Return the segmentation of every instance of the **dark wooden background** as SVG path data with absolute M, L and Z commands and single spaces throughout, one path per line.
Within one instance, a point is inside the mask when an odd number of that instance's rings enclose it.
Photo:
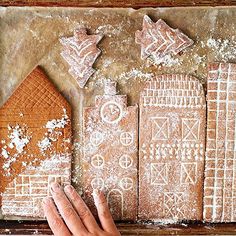
M 86 7 L 130 7 L 134 8 L 147 7 L 162 7 L 167 6 L 165 7 L 187 6 L 222 6 L 236 5 L 236 0 L 115 0 L 95 0 L 97 1 L 91 0 L 0 0 L 0 6 L 63 6 Z
M 141 224 L 130 224 L 118 223 L 117 226 L 122 235 L 132 236 L 139 235 L 143 236 L 148 235 L 207 235 L 236 235 L 236 224 L 206 224 L 198 223 L 175 225 L 157 225 L 145 224 L 147 225 Z M 46 235 L 50 235 L 52 234 L 48 226 L 45 222 L 19 222 L 11 221 L 7 222 L 3 221 L 0 221 L 0 234 L 13 235 L 39 235 L 41 234 Z
M 149 7 L 177 7 L 190 6 L 194 7 L 201 6 L 236 6 L 236 0 L 166 0 L 168 1 L 160 0 L 119 0 L 115 1 L 109 0 L 96 0 L 98 1 L 90 0 L 0 0 L 0 6 L 49 6 L 92 7 L 130 7 L 134 8 Z M 236 223 L 224 224 L 214 224 L 192 223 L 176 225 L 162 225 L 127 223 L 116 223 L 122 235 L 198 235 L 236 235 Z M 39 235 L 41 234 L 48 235 L 52 234 L 46 222 L 42 221 L 3 221 L 0 221 L 0 235 Z

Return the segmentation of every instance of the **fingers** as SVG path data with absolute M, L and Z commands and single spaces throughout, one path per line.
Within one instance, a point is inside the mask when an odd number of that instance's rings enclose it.
M 48 223 L 55 236 L 69 236 L 71 235 L 68 229 L 59 215 L 57 210 L 51 198 L 48 197 L 43 199 L 43 203 L 42 204 L 45 216 L 46 216 Z
M 76 212 L 64 193 L 64 192 L 59 184 L 55 183 L 53 183 L 52 182 L 51 187 L 52 196 L 57 207 L 67 226 L 73 235 L 87 235 L 88 233 L 87 229 L 86 229 L 77 213 Z
M 90 233 L 98 232 L 100 229 L 94 217 L 89 209 L 81 197 L 71 185 L 69 185 L 65 187 L 64 190 L 67 196 L 71 202 L 78 214 L 84 224 Z
M 108 206 L 107 202 L 103 193 L 97 189 L 94 189 L 93 194 L 95 204 L 97 208 L 99 218 L 104 231 L 109 232 L 107 233 L 112 233 L 116 232 L 118 236 L 119 235 L 120 235 L 118 231 L 114 222 Z

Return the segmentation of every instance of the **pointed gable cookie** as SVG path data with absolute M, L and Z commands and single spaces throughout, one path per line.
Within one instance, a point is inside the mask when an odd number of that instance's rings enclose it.
M 37 67 L 27 76 L 0 110 L 0 191 L 2 198 L 1 210 L 4 216 L 12 216 L 43 217 L 41 202 L 44 197 L 50 194 L 49 183 L 56 181 L 65 184 L 69 184 L 71 177 L 71 110 L 70 106 L 61 94 L 60 94 L 41 69 Z

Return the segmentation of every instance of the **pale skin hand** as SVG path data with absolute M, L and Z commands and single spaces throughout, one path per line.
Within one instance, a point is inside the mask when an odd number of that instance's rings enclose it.
M 52 198 L 48 197 L 43 199 L 43 209 L 49 225 L 55 236 L 116 236 L 120 236 L 120 234 L 116 227 L 108 207 L 105 197 L 101 191 L 94 191 L 93 195 L 99 218 L 101 225 L 101 227 L 98 225 L 94 217 L 89 209 L 80 196 L 76 191 L 71 185 L 66 186 L 63 191 L 61 186 L 54 182 L 51 186 Z

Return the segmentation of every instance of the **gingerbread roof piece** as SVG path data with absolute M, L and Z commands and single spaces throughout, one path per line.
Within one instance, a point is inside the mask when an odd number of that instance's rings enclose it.
M 136 43 L 141 45 L 141 59 L 145 59 L 151 56 L 156 62 L 160 62 L 164 57 L 171 54 L 176 55 L 184 49 L 190 46 L 194 43 L 193 40 L 188 37 L 184 34 L 178 29 L 173 29 L 166 24 L 161 18 L 155 23 L 145 14 L 143 21 L 143 28 L 141 31 L 137 31 L 135 35 L 135 39 Z
M 8 110 L 19 109 L 23 110 L 30 109 L 42 109 L 59 107 L 60 108 L 63 106 L 68 106 L 67 102 L 64 98 L 57 90 L 54 85 L 50 82 L 40 67 L 36 67 L 24 80 L 14 92 L 1 109 Z
M 204 192 L 204 220 L 208 222 L 236 222 L 236 163 L 236 80 L 236 64 L 230 63 L 211 63 L 208 68 L 207 93 L 207 105 L 208 109 L 207 114 L 207 137 L 205 169 Z
M 95 61 L 102 51 L 96 46 L 102 38 L 102 35 L 87 35 L 86 29 L 75 29 L 73 37 L 66 38 L 64 37 L 60 39 L 60 42 L 64 47 L 61 53 L 62 56 L 67 62 L 70 66 L 69 72 L 76 80 L 80 88 L 83 88 L 87 82 L 89 78 L 95 71 L 92 67 Z
M 180 75 L 170 74 L 156 77 L 146 83 L 140 97 L 139 150 L 139 219 L 144 220 L 154 220 L 160 222 L 169 222 L 185 220 L 202 220 L 202 212 L 204 161 L 205 139 L 205 130 L 206 108 L 204 92 L 202 85 L 196 78 L 188 75 Z
M 36 67 L 26 78 L 20 85 L 0 110 L 0 194 L 0 204 L 3 216 L 20 216 L 43 217 L 41 202 L 44 197 L 50 194 L 49 183 L 53 181 L 58 181 L 63 184 L 70 184 L 71 172 L 71 138 L 72 134 L 71 127 L 71 107 L 60 93 L 56 89 L 39 67 Z

